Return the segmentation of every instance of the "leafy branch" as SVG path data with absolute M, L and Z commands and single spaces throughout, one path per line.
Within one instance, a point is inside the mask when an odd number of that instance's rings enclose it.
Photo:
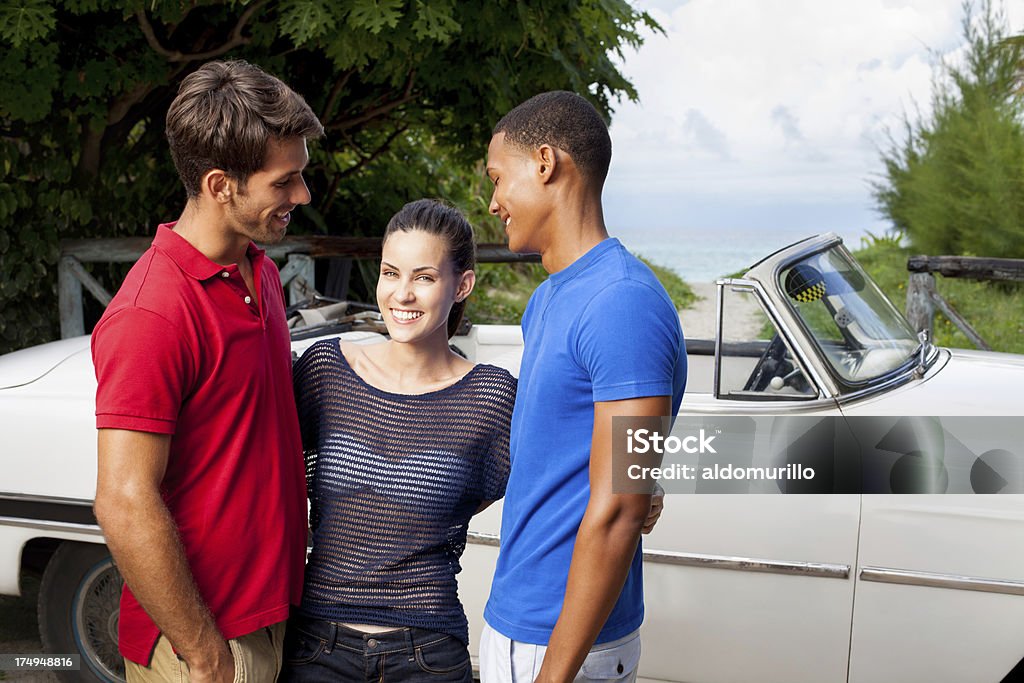
M 172 63 L 185 62 L 203 61 L 219 57 L 240 46 L 248 44 L 251 39 L 243 35 L 243 30 L 256 12 L 265 4 L 267 0 L 258 0 L 246 8 L 231 31 L 229 39 L 218 47 L 206 51 L 195 53 L 183 53 L 177 50 L 171 50 L 160 43 L 144 10 L 137 10 L 135 14 L 140 28 L 147 42 L 152 49 Z
M 408 75 L 401 95 L 376 107 L 367 110 L 356 116 L 350 118 L 332 122 L 325 127 L 331 130 L 342 131 L 359 126 L 389 113 L 395 109 L 416 99 L 416 95 L 413 91 L 416 70 L 411 70 Z

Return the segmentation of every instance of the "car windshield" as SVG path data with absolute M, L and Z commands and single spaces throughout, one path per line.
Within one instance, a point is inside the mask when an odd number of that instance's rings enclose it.
M 856 384 L 887 374 L 907 362 L 919 347 L 919 342 L 906 320 L 859 265 L 840 244 L 825 251 L 808 257 L 782 271 L 780 282 L 783 291 L 837 375 L 846 382 Z

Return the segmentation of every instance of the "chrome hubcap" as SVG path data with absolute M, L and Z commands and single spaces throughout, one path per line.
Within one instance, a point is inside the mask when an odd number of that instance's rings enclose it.
M 123 579 L 109 557 L 92 568 L 84 578 L 76 594 L 73 607 L 75 635 L 84 656 L 100 676 L 112 682 L 125 681 L 124 662 L 118 650 L 118 640 L 117 636 L 120 599 Z

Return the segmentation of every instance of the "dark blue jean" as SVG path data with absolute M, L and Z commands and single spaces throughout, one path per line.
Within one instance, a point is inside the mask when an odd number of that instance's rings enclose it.
M 473 675 L 467 646 L 455 637 L 422 629 L 408 627 L 382 633 L 364 633 L 332 622 L 293 615 L 288 621 L 284 644 L 284 661 L 279 681 L 309 683 L 319 682 L 384 683 L 410 682 L 415 683 L 472 683 Z

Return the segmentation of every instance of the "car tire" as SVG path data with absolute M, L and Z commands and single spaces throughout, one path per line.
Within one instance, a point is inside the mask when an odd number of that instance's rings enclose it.
M 46 566 L 40 587 L 37 611 L 41 640 L 45 652 L 55 654 L 81 654 L 80 671 L 57 671 L 62 680 L 113 683 L 125 682 L 124 663 L 117 648 L 117 627 L 121 589 L 123 581 L 106 546 L 87 543 L 64 542 L 58 548 Z

